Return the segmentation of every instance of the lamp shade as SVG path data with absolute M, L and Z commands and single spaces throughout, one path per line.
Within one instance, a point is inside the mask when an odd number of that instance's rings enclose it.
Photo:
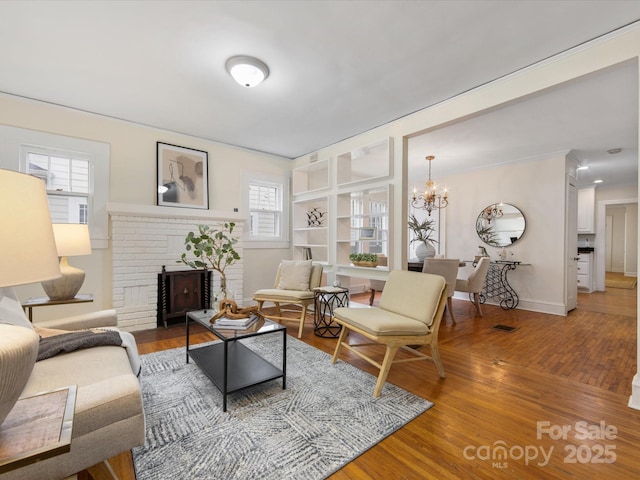
M 58 258 L 49 211 L 44 181 L 35 177 L 9 170 L 0 169 L 0 228 L 2 233 L 0 237 L 0 287 L 17 286 L 60 277 Z
M 56 247 L 58 256 L 74 256 L 87 255 L 91 254 L 91 246 L 88 226 L 85 224 L 53 224 L 53 229 Z

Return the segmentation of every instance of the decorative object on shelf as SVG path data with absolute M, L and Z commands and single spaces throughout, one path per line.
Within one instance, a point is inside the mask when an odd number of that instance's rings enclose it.
M 433 244 L 438 242 L 431 237 L 435 233 L 435 229 L 433 226 L 436 221 L 426 218 L 420 222 L 412 212 L 409 216 L 408 226 L 414 235 L 409 244 L 416 242 L 420 242 L 416 248 L 416 255 L 421 262 L 426 258 L 434 258 L 436 251 Z
M 312 251 L 310 247 L 303 247 L 302 250 L 302 254 L 303 260 L 311 260 L 312 258 Z
M 226 222 L 215 229 L 205 225 L 198 225 L 199 236 L 190 231 L 185 239 L 185 251 L 193 253 L 197 260 L 191 260 L 187 258 L 187 253 L 183 253 L 180 260 L 177 263 L 181 262 L 195 269 L 202 268 L 206 270 L 210 268 L 218 272 L 220 276 L 220 289 L 226 299 L 228 294 L 225 270 L 227 266 L 231 265 L 241 258 L 235 250 L 234 245 L 238 242 L 238 238 L 232 236 L 233 230 L 235 226 L 234 222 Z
M 319 208 L 314 208 L 307 213 L 307 220 L 308 226 L 313 227 L 318 227 L 322 226 L 325 219 L 326 212 L 322 212 L 317 209 Z
M 375 268 L 378 264 L 378 259 L 377 254 L 373 253 L 353 253 L 349 255 L 350 261 L 356 266 Z
M 491 205 L 487 207 L 480 213 L 480 217 L 487 221 L 488 224 L 490 224 L 492 219 L 502 218 L 503 214 L 503 204 L 501 201 L 500 203 Z
M 476 222 L 476 231 L 480 239 L 487 245 L 500 248 L 510 246 L 522 237 L 525 231 L 526 223 L 523 213 L 516 207 L 510 204 L 504 203 L 490 205 L 482 210 L 478 216 Z M 499 215 L 488 217 L 487 212 L 500 211 Z
M 360 228 L 359 229 L 359 240 L 376 240 L 377 238 L 377 228 L 375 227 L 362 227 Z
M 425 192 L 419 195 L 414 187 L 413 195 L 411 203 L 413 207 L 427 210 L 429 217 L 434 209 L 440 209 L 445 208 L 448 204 L 448 193 L 446 187 L 441 192 L 431 178 L 431 162 L 436 158 L 433 156 L 427 156 L 426 159 L 429 163 L 428 172 L 428 179 L 425 185 Z
M 59 268 L 62 276 L 56 279 L 40 282 L 43 288 L 48 297 L 52 300 L 69 300 L 74 298 L 81 288 L 85 278 L 85 271 L 68 264 L 67 256 L 79 256 L 91 254 L 91 246 L 88 225 L 84 224 L 53 224 L 53 228 L 56 245 L 57 253 L 60 258 Z
M 269 69 L 265 63 L 256 58 L 248 56 L 235 56 L 230 58 L 229 58 L 225 64 L 225 68 L 234 80 L 243 87 L 250 88 L 257 86 L 269 76 Z
M 187 208 L 208 209 L 208 152 L 164 143 L 157 141 L 157 183 L 158 187 L 157 202 L 158 206 L 170 206 Z

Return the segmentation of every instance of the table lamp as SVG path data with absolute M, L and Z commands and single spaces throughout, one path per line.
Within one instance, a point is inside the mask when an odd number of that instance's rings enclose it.
M 38 350 L 38 335 L 32 330 L 13 289 L 14 286 L 39 282 L 60 276 L 54 238 L 51 223 L 45 186 L 42 180 L 32 176 L 0 168 L 0 306 L 2 310 L 0 317 L 0 407 L 0 424 L 6 418 L 24 389 L 35 363 Z
M 53 224 L 53 229 L 57 253 L 60 258 L 59 268 L 60 266 L 61 278 L 40 282 L 46 293 L 51 300 L 66 300 L 73 299 L 81 288 L 85 278 L 85 272 L 78 268 L 69 265 L 67 257 L 85 255 L 91 254 L 91 247 L 88 226 L 85 224 Z

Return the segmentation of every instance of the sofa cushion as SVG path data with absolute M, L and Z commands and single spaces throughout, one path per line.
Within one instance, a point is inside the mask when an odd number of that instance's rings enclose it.
M 312 267 L 312 261 L 283 260 L 280 265 L 279 270 L 279 283 L 277 288 L 283 290 L 309 290 L 309 283 Z

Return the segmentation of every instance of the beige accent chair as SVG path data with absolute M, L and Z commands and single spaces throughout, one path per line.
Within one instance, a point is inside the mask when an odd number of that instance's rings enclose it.
M 314 294 L 313 289 L 320 286 L 322 279 L 323 268 L 321 264 L 315 264 L 310 261 L 303 261 L 285 260 L 280 263 L 276 276 L 274 288 L 268 289 L 261 289 L 254 293 L 253 300 L 258 302 L 258 313 L 268 318 L 279 322 L 286 321 L 299 321 L 299 326 L 298 338 L 301 338 L 306 317 L 308 306 L 314 302 Z M 264 315 L 262 306 L 266 302 L 275 303 L 276 315 Z M 298 318 L 285 317 L 282 313 L 300 313 Z M 301 307 L 298 309 L 282 309 L 280 305 L 291 305 Z
M 466 279 L 457 278 L 455 290 L 461 292 L 466 292 L 473 296 L 473 302 L 476 308 L 478 314 L 481 318 L 483 314 L 481 309 L 480 294 L 483 288 L 490 265 L 490 257 L 481 257 L 472 271 Z
M 460 263 L 460 259 L 436 258 L 425 258 L 423 266 L 423 273 L 428 273 L 440 275 L 444 278 L 447 286 L 446 291 L 447 305 L 447 309 L 454 325 L 456 323 L 453 310 L 452 299 L 455 292 L 457 276 Z
M 334 320 L 343 327 L 331 362 L 336 363 L 343 347 L 380 369 L 373 396 L 379 397 L 392 364 L 421 360 L 432 360 L 435 364 L 440 377 L 444 378 L 445 374 L 440 358 L 437 342 L 439 328 L 446 302 L 446 283 L 442 276 L 402 270 L 395 270 L 390 273 L 380 299 L 380 308 L 356 308 L 342 307 L 334 310 Z M 382 363 L 364 354 L 359 348 L 377 344 L 386 345 L 386 351 Z M 349 344 L 347 338 L 348 332 L 354 332 L 364 337 L 368 342 Z M 395 353 L 401 348 L 411 354 L 411 358 L 404 358 L 394 361 Z M 431 357 L 414 347 L 431 346 Z

